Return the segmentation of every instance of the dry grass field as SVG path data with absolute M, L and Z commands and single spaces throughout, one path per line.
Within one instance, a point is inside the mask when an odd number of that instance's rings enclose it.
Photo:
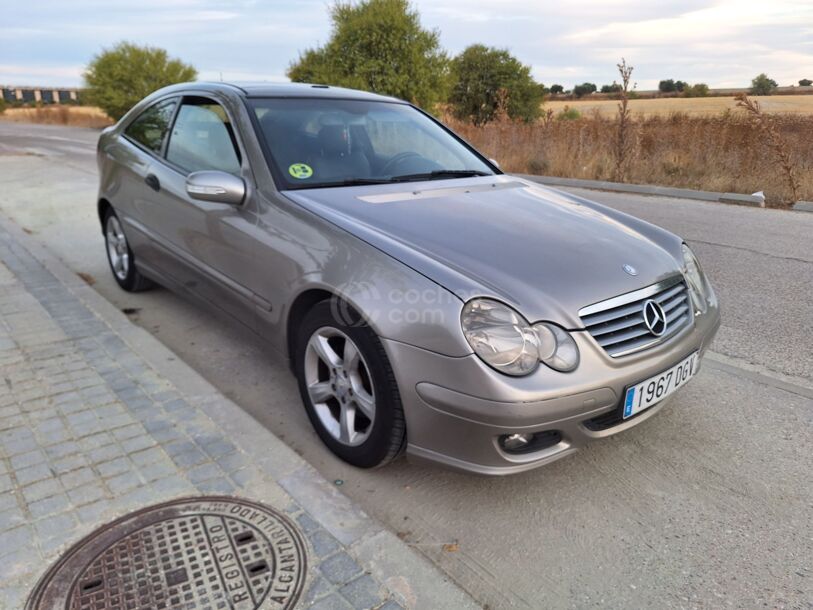
M 665 116 L 678 112 L 693 116 L 707 116 L 720 114 L 728 110 L 736 111 L 736 103 L 734 97 L 699 97 L 697 98 L 676 98 L 632 99 L 629 103 L 633 115 L 654 116 Z M 776 95 L 774 96 L 754 96 L 766 112 L 805 115 L 813 114 L 813 95 Z M 613 116 L 617 112 L 618 100 L 593 100 L 550 101 L 543 103 L 543 110 L 551 110 L 557 114 L 567 107 L 575 109 L 584 114 L 591 114 L 597 112 L 603 116 Z
M 702 117 L 681 114 L 647 116 L 633 114 L 628 130 L 631 154 L 625 182 L 679 187 L 722 192 L 752 193 L 763 190 L 769 205 L 784 207 L 793 202 L 793 196 L 779 162 L 764 135 L 740 109 L 731 113 Z M 449 118 L 445 119 L 457 132 L 490 157 L 497 159 L 505 171 L 512 172 L 600 180 L 614 180 L 614 150 L 618 129 L 616 118 L 593 113 L 574 120 L 543 120 L 533 124 L 517 123 L 504 119 L 479 127 Z M 776 114 L 768 116 L 782 140 L 799 183 L 800 199 L 813 200 L 813 115 Z
M 100 108 L 85 106 L 51 105 L 34 108 L 7 108 L 0 116 L 0 120 L 16 122 L 47 124 L 54 124 L 79 127 L 102 128 L 114 123 Z

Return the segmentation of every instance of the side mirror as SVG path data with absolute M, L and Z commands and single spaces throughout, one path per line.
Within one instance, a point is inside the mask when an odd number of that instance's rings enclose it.
M 488 161 L 499 169 L 500 168 L 500 164 L 494 159 L 493 158 L 489 158 Z
M 198 171 L 189 175 L 186 180 L 186 191 L 191 198 L 199 200 L 234 205 L 240 205 L 244 200 L 246 193 L 246 186 L 242 178 L 220 171 Z

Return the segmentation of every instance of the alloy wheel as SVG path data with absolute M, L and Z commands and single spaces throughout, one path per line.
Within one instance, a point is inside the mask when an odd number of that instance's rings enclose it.
M 106 241 L 107 251 L 112 270 L 119 280 L 125 281 L 128 275 L 130 262 L 129 251 L 128 245 L 120 223 L 116 216 L 111 215 L 108 220 L 106 228 Z
M 315 411 L 322 425 L 333 438 L 347 446 L 358 446 L 368 438 L 372 430 L 376 413 L 376 402 L 368 365 L 355 343 L 344 332 L 332 327 L 323 327 L 316 330 L 309 339 L 305 352 L 304 373 L 307 390 Z

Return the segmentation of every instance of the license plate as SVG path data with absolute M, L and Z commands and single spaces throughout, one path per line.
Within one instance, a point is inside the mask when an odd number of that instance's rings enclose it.
M 626 419 L 638 413 L 659 402 L 684 385 L 696 372 L 699 353 L 695 352 L 666 371 L 647 379 L 627 389 L 624 403 L 623 418 Z

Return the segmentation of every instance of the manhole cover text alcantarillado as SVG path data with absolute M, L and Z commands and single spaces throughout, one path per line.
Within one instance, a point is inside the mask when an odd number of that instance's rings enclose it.
M 262 504 L 230 497 L 202 497 L 176 500 L 137 511 L 97 530 L 68 550 L 37 584 L 26 606 L 27 610 L 154 610 L 182 608 L 192 610 L 251 610 L 292 608 L 301 595 L 307 571 L 305 544 L 295 525 L 284 515 Z

